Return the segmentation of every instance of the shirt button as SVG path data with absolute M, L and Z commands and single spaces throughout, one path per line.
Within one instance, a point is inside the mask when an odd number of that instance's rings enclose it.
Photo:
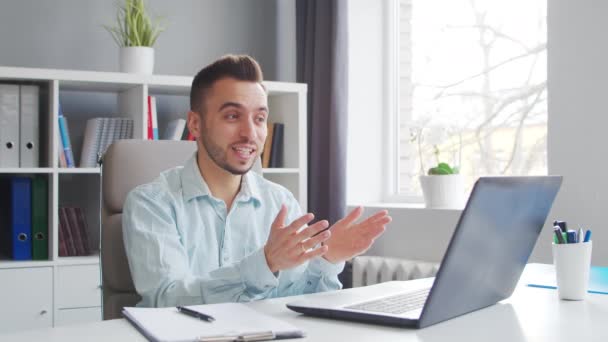
M 312 285 L 312 282 L 311 281 L 307 281 L 307 285 L 310 285 L 308 286 Z

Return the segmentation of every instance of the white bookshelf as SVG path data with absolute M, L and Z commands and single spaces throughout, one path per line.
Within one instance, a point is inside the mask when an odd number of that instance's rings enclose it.
M 38 84 L 41 90 L 40 133 L 40 168 L 0 168 L 0 175 L 44 175 L 48 181 L 49 259 L 44 261 L 13 261 L 0 258 L 0 300 L 3 304 L 0 308 L 0 332 L 53 326 L 101 319 L 101 296 L 99 272 L 100 168 L 59 168 L 57 147 L 59 142 L 57 113 L 59 102 L 69 123 L 70 135 L 77 166 L 80 159 L 80 150 L 86 121 L 94 117 L 127 117 L 134 120 L 134 139 L 143 139 L 147 124 L 147 95 L 155 96 L 157 100 L 159 131 L 162 132 L 169 121 L 176 118 L 184 118 L 189 107 L 189 96 L 192 77 L 155 75 L 139 75 L 120 73 L 9 67 L 0 67 L 0 82 Z M 269 96 L 270 122 L 284 122 L 284 167 L 263 169 L 263 174 L 267 179 L 281 184 L 291 191 L 306 211 L 307 199 L 307 140 L 306 103 L 307 89 L 305 84 L 274 82 L 264 82 Z M 77 257 L 60 257 L 58 251 L 58 208 L 64 204 L 84 207 L 93 255 Z M 102 111 L 97 101 L 100 97 L 110 103 L 111 110 Z M 81 99 L 78 108 L 64 99 Z M 14 306 L 22 307 L 19 314 L 14 314 Z M 39 294 L 32 297 L 33 290 Z

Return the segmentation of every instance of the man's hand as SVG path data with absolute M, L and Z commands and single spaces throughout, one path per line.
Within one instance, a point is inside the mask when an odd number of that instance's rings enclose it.
M 332 235 L 329 230 L 319 233 L 328 227 L 328 222 L 323 220 L 305 228 L 300 229 L 305 225 L 314 219 L 314 215 L 309 213 L 295 220 L 289 226 L 284 226 L 284 222 L 287 214 L 287 208 L 283 204 L 280 210 L 272 225 L 269 237 L 264 249 L 266 260 L 270 270 L 274 273 L 278 271 L 295 267 L 317 256 L 321 256 L 327 252 L 328 246 L 321 246 L 320 243 L 325 241 Z
M 380 211 L 359 223 L 354 223 L 361 215 L 363 211 L 362 207 L 358 207 L 352 211 L 346 216 L 330 227 L 331 237 L 323 244 L 329 248 L 323 257 L 330 262 L 335 263 L 347 260 L 366 251 L 371 246 L 375 239 L 383 233 L 385 229 L 385 225 L 392 221 L 386 210 Z

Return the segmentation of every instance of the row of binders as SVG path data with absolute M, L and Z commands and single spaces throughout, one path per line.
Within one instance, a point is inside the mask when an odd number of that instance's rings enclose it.
M 283 155 L 284 151 L 283 147 L 284 143 L 284 123 L 271 123 L 269 122 L 267 126 L 267 135 L 262 154 L 262 168 L 278 168 L 283 167 Z
M 39 149 L 40 103 L 39 99 L 40 87 L 36 85 L 4 84 L 0 84 L 0 167 L 39 167 Z
M 48 260 L 48 182 L 45 176 L 36 175 L 32 177 L 22 176 L 8 176 L 0 178 L 0 252 L 5 257 L 15 260 Z
M 79 207 L 59 207 L 59 256 L 85 256 L 91 254 L 90 244 L 87 231 L 88 231 L 86 220 L 84 214 L 83 209 Z

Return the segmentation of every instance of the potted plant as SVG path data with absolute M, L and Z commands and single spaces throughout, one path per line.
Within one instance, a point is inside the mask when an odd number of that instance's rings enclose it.
M 158 19 L 154 20 L 150 17 L 145 6 L 144 0 L 125 0 L 123 4 L 118 6 L 116 21 L 116 26 L 104 26 L 106 30 L 110 33 L 120 48 L 120 71 L 123 72 L 143 74 L 152 74 L 154 63 L 154 51 L 152 47 L 155 43 L 159 35 L 165 29 L 161 25 Z
M 458 166 L 451 166 L 440 158 L 440 146 L 444 146 L 449 145 L 448 140 L 453 135 L 449 133 L 447 128 L 442 126 L 436 126 L 432 127 L 421 127 L 413 137 L 417 142 L 421 169 L 420 182 L 425 202 L 427 208 L 461 209 L 464 205 L 464 182 Z M 432 146 L 433 153 L 436 164 L 427 170 L 424 169 L 423 142 L 428 147 Z M 460 160 L 462 143 L 460 134 L 459 133 L 458 148 L 458 159 Z M 423 135 L 425 129 L 428 131 Z

